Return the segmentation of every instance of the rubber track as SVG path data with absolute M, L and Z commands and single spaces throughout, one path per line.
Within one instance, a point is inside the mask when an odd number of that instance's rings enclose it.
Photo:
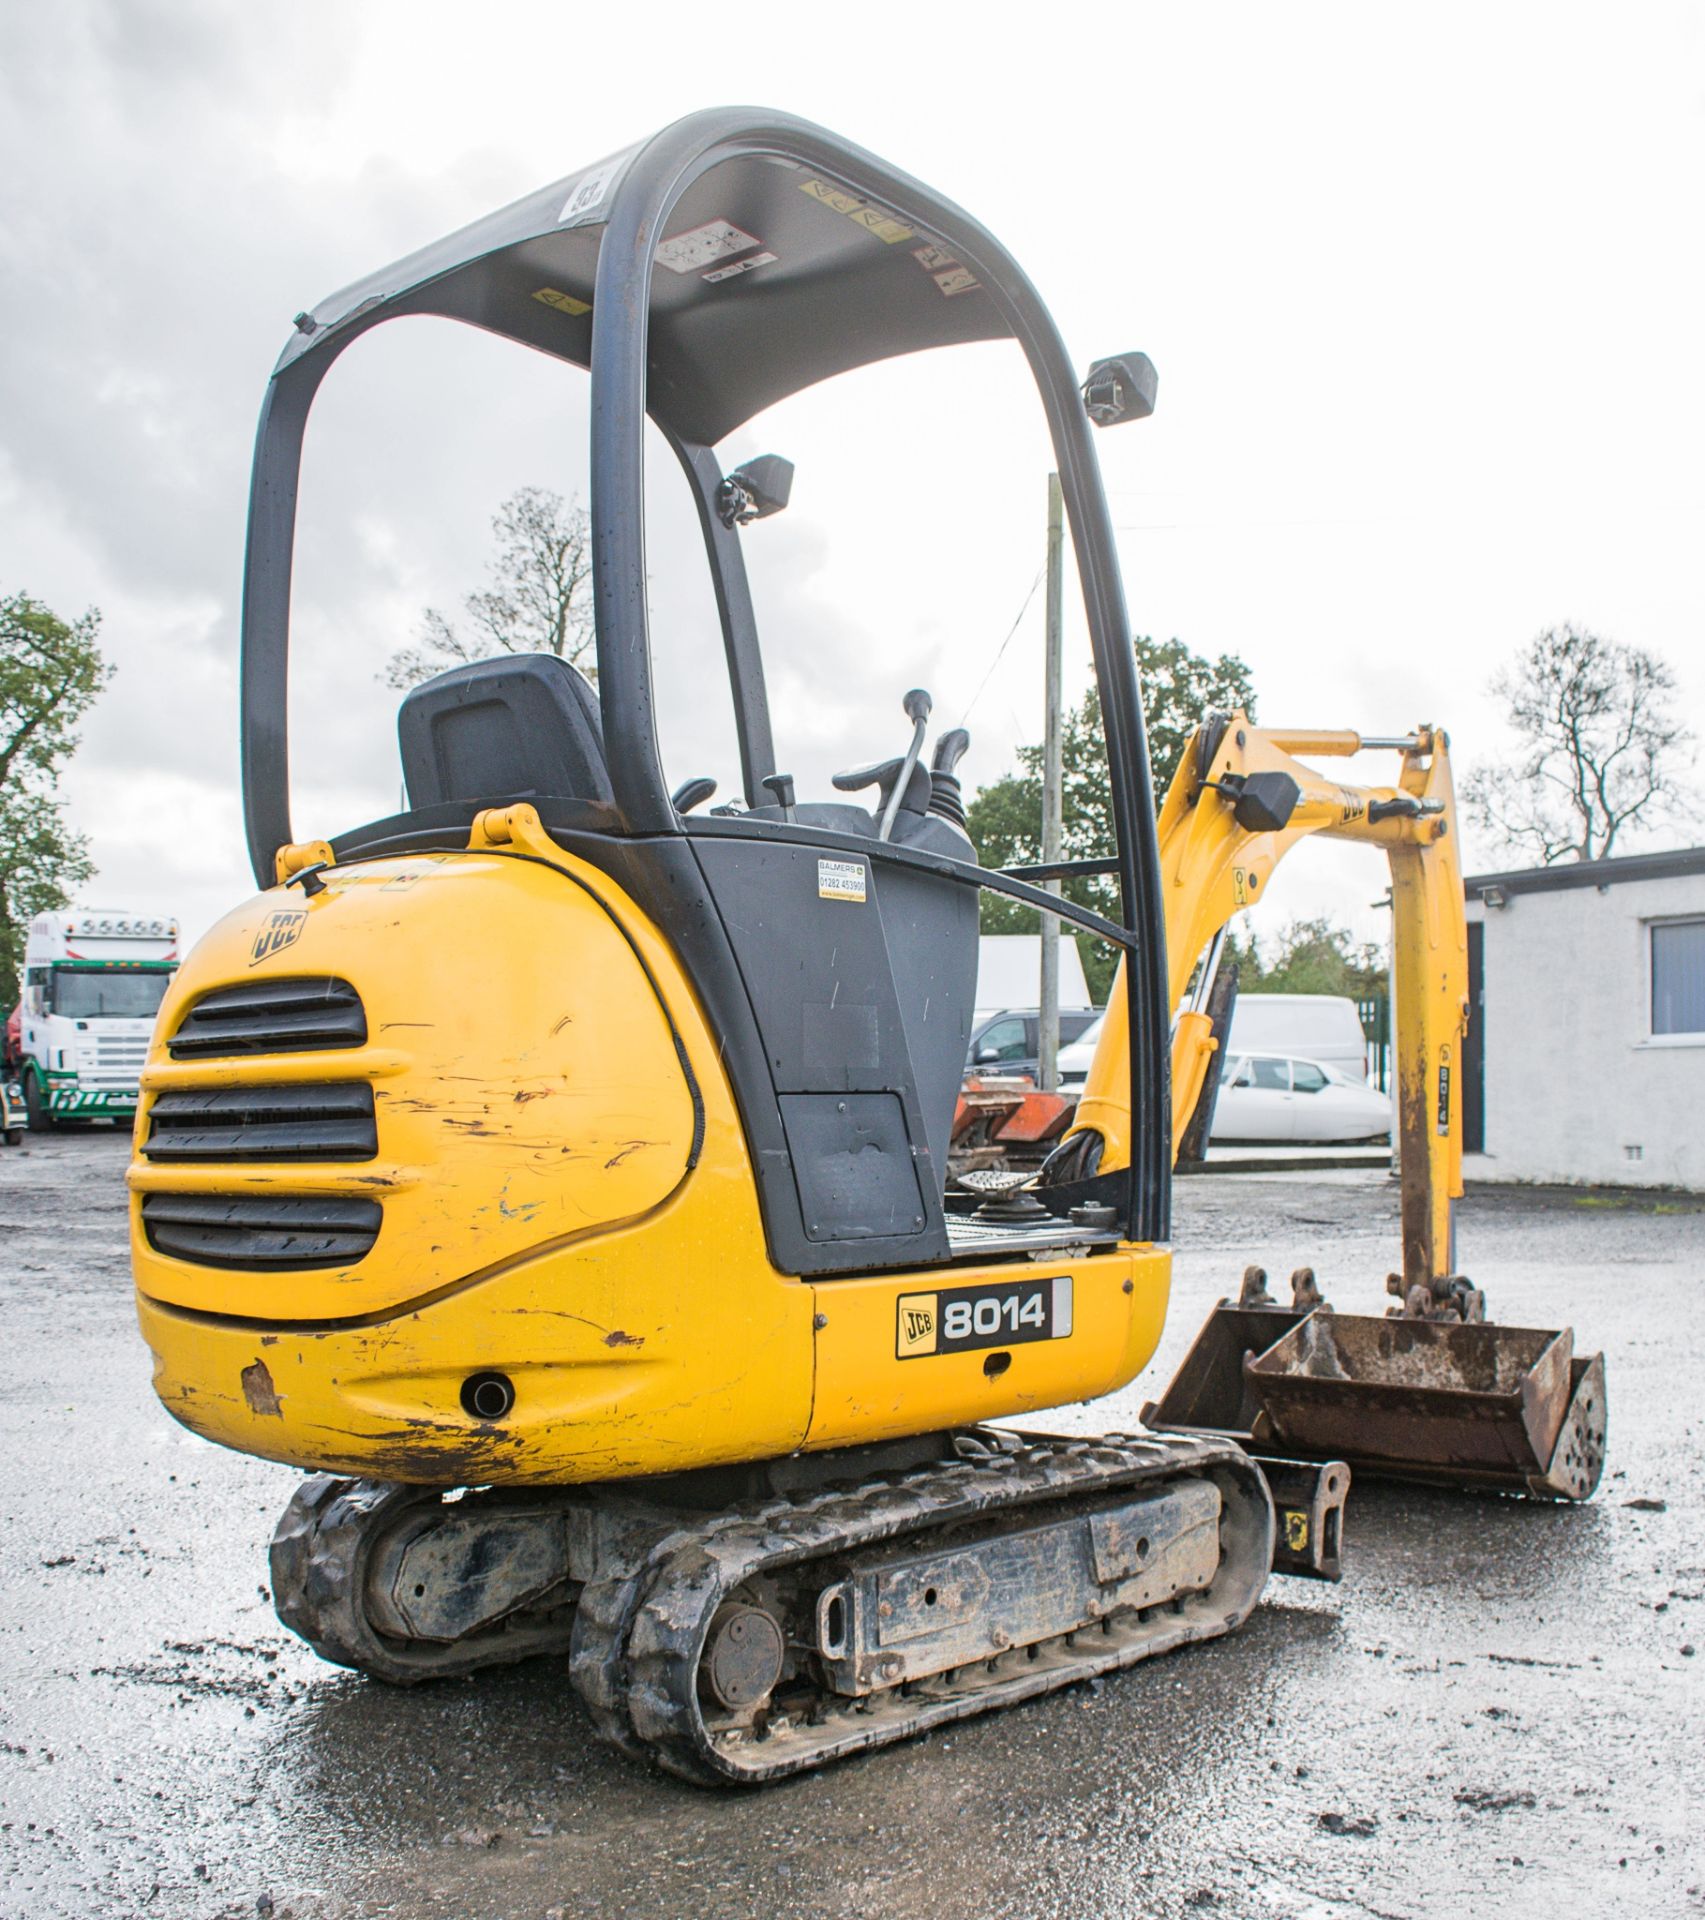
M 634 1757 L 649 1756 L 685 1779 L 707 1785 L 771 1781 L 956 1720 L 1049 1692 L 1239 1626 L 1259 1599 L 1271 1562 L 1273 1511 L 1265 1481 L 1245 1453 L 1229 1442 L 1192 1437 L 1106 1435 L 1087 1440 L 984 1432 L 989 1453 L 861 1487 L 779 1499 L 661 1534 L 623 1574 L 591 1582 L 582 1592 L 573 1635 L 573 1677 L 603 1737 Z M 710 1621 L 724 1598 L 756 1576 L 917 1536 L 984 1515 L 996 1521 L 1033 1506 L 1043 1519 L 1065 1499 L 1204 1478 L 1219 1484 L 1223 1498 L 1221 1571 L 1209 1590 L 862 1701 L 821 1691 L 808 1713 L 762 1730 L 714 1731 L 705 1724 L 698 1696 L 698 1666 Z
M 377 1633 L 367 1618 L 364 1601 L 367 1568 L 375 1551 L 396 1526 L 413 1524 L 421 1508 L 442 1503 L 439 1490 L 315 1474 L 299 1485 L 276 1528 L 269 1555 L 274 1604 L 280 1619 L 328 1661 L 357 1669 L 387 1683 L 404 1685 L 459 1676 L 543 1653 L 567 1651 L 572 1623 L 569 1608 L 545 1616 L 527 1614 L 456 1643 L 401 1642 Z M 502 1495 L 468 1495 L 469 1500 L 501 1502 Z

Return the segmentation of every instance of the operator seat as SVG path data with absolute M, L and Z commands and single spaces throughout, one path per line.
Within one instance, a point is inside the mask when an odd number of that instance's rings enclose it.
M 496 803 L 554 796 L 604 805 L 614 804 L 596 692 L 583 675 L 554 653 L 505 655 L 449 670 L 413 689 L 402 702 L 398 717 L 399 747 L 411 807 L 419 809 L 450 803 Z

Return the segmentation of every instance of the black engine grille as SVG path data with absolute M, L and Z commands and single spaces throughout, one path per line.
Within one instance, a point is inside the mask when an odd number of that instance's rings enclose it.
M 158 1252 L 206 1266 L 255 1270 L 322 1268 L 350 1264 L 371 1251 L 383 1218 L 378 1202 L 335 1196 L 244 1196 L 150 1193 L 142 1199 L 142 1220 L 150 1245 Z
M 367 1040 L 366 1018 L 360 996 L 348 982 L 332 978 L 304 978 L 249 982 L 213 990 L 192 1003 L 167 1045 L 173 1059 L 186 1059 L 357 1047 Z
M 143 1155 L 153 1161 L 313 1160 L 358 1161 L 372 1159 L 378 1151 L 373 1090 L 366 1082 L 164 1091 L 153 1101 Z

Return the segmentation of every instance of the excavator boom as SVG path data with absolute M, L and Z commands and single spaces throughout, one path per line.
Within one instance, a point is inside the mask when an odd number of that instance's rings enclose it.
M 1283 1310 L 1265 1293 L 1265 1272 L 1251 1268 L 1239 1303 L 1217 1308 L 1170 1389 L 1144 1416 L 1162 1429 L 1208 1432 L 1378 1471 L 1574 1498 L 1588 1497 L 1602 1470 L 1605 1425 L 1602 1357 L 1574 1357 L 1572 1333 L 1485 1326 L 1485 1295 L 1458 1271 L 1454 1205 L 1463 1193 L 1461 1055 L 1468 1017 L 1466 927 L 1448 736 L 1436 726 L 1377 740 L 1348 731 L 1260 729 L 1241 714 L 1209 717 L 1181 757 L 1158 822 L 1172 1006 L 1172 1148 L 1207 1136 L 1236 989 L 1218 966 L 1231 918 L 1263 900 L 1278 862 L 1311 835 L 1368 844 L 1385 853 L 1390 872 L 1402 1259 L 1387 1288 L 1399 1301 L 1382 1320 L 1331 1313 L 1309 1268 L 1293 1277 L 1293 1307 Z M 1123 995 L 1116 989 L 1072 1129 L 1049 1168 L 1057 1179 L 1109 1174 L 1124 1164 L 1130 1132 Z M 1332 780 L 1301 758 L 1344 758 L 1374 748 L 1402 755 L 1396 784 L 1369 787 Z
M 1355 732 L 1260 730 L 1240 714 L 1212 719 L 1193 737 L 1171 784 L 1159 823 L 1171 998 L 1178 1011 L 1172 1042 L 1174 1156 L 1200 1102 L 1220 1044 L 1206 1007 L 1216 980 L 1221 937 L 1235 914 L 1264 900 L 1275 867 L 1298 843 L 1314 835 L 1369 844 L 1386 853 L 1392 881 L 1400 1158 L 1403 1186 L 1403 1274 L 1406 1287 L 1446 1282 L 1454 1270 L 1453 1202 L 1462 1194 L 1460 1047 L 1468 1016 L 1466 933 L 1448 740 L 1442 730 L 1427 727 L 1401 739 L 1366 740 Z M 1123 1165 L 1129 1122 L 1123 996 L 1114 990 L 1101 1045 L 1079 1106 L 1074 1133 L 1095 1130 L 1105 1139 L 1099 1171 Z M 1370 746 L 1396 748 L 1403 756 L 1397 785 L 1368 787 L 1331 780 L 1295 756 L 1348 757 Z

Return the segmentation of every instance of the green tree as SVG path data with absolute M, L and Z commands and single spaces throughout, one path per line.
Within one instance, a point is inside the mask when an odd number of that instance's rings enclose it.
M 1248 666 L 1234 654 L 1211 660 L 1193 653 L 1178 639 L 1162 643 L 1145 636 L 1132 643 L 1142 685 L 1157 810 L 1187 743 L 1206 711 L 1242 709 L 1253 718 L 1255 698 Z M 1070 861 L 1109 858 L 1116 852 L 1110 787 L 1098 692 L 1092 687 L 1080 705 L 1065 717 L 1062 735 L 1063 793 L 1062 856 Z M 983 864 L 992 868 L 1040 862 L 1042 747 L 1019 748 L 1020 768 L 983 788 L 968 807 L 968 828 Z M 985 933 L 1033 933 L 1039 930 L 1038 912 L 1006 897 L 985 891 L 981 898 L 981 930 Z M 1076 935 L 1092 997 L 1104 1002 L 1116 967 L 1117 951 L 1110 944 L 1083 933 Z M 1061 888 L 1064 897 L 1116 920 L 1120 913 L 1116 876 L 1068 879 Z
M 547 489 L 527 487 L 505 499 L 492 521 L 497 551 L 488 565 L 492 588 L 463 597 L 465 623 L 459 626 L 433 607 L 424 612 L 415 643 L 394 653 L 383 676 L 389 685 L 406 689 L 451 668 L 505 653 L 551 652 L 579 666 L 593 642 L 590 525 L 584 508 Z M 588 665 L 580 669 L 595 678 Z
M 1241 993 L 1323 994 L 1361 998 L 1384 996 L 1390 987 L 1386 952 L 1375 942 L 1356 943 L 1349 930 L 1324 917 L 1292 921 L 1279 937 L 1277 951 L 1270 965 L 1264 958 L 1257 936 L 1234 949 Z
M 93 873 L 84 838 L 70 829 L 55 791 L 62 769 L 77 747 L 79 723 L 112 675 L 96 644 L 101 615 L 93 608 L 69 623 L 23 592 L 0 598 L 0 1007 L 8 1012 L 17 999 L 25 932 L 33 915 L 69 904 L 70 892 Z
M 1693 810 L 1684 772 L 1691 764 L 1692 735 L 1675 712 L 1676 675 L 1659 656 L 1567 624 L 1542 632 L 1491 681 L 1522 744 L 1514 759 L 1477 766 L 1462 785 L 1468 811 L 1504 845 L 1543 864 L 1609 857 L 1628 830 L 1690 820 Z

